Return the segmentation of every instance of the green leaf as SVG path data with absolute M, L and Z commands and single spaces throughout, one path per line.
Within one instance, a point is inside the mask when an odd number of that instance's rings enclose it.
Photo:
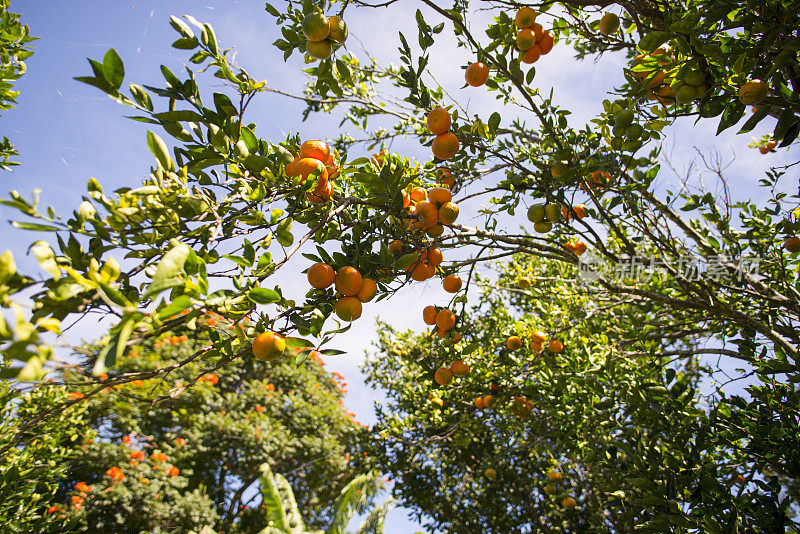
M 288 337 L 284 338 L 287 347 L 302 348 L 313 347 L 314 343 L 308 340 L 302 338 L 296 337 Z
M 105 54 L 103 62 L 103 70 L 105 79 L 117 90 L 121 87 L 125 74 L 123 62 L 114 48 L 110 48 Z
M 262 501 L 268 521 L 272 526 L 285 532 L 289 532 L 290 528 L 287 519 L 278 486 L 275 478 L 268 464 L 264 462 L 261 466 L 262 475 L 260 479 L 260 486 Z
M 161 165 L 162 168 L 166 170 L 173 170 L 173 162 L 169 155 L 169 151 L 165 142 L 156 134 L 148 130 L 147 137 L 147 144 L 153 154 Z
M 191 307 L 192 305 L 192 298 L 186 295 L 177 296 L 171 303 L 157 309 L 153 314 L 153 318 L 156 320 L 163 321 Z
M 764 118 L 769 114 L 770 108 L 767 106 L 762 106 L 748 119 L 738 133 L 741 134 L 749 132 Z
M 17 228 L 28 230 L 39 231 L 57 231 L 61 230 L 60 228 L 55 226 L 35 223 L 20 222 L 16 221 L 12 221 L 11 225 Z
M 280 301 L 281 298 L 280 294 L 273 290 L 266 288 L 258 287 L 250 290 L 247 295 L 249 299 L 258 304 L 264 305 Z

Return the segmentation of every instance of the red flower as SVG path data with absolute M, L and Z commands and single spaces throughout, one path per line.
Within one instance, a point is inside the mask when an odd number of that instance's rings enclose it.
M 130 445 L 131 441 L 131 440 L 130 436 L 127 435 L 122 438 L 123 443 L 127 444 L 125 445 Z
M 186 443 L 185 439 L 179 437 L 175 439 L 176 444 L 180 445 L 182 446 L 186 444 Z
M 214 373 L 210 373 L 205 375 L 200 379 L 206 381 L 207 381 L 215 385 L 216 384 L 218 383 L 219 379 L 218 375 Z
M 107 373 L 103 373 L 99 376 L 99 380 L 102 381 L 104 381 L 108 379 L 108 375 Z
M 165 461 L 167 459 L 166 455 L 160 452 L 161 451 L 156 451 L 151 454 L 150 458 L 154 461 L 158 463 Z
M 256 411 L 260 413 L 261 412 L 263 412 L 264 408 L 262 405 L 257 405 L 256 407 Z
M 266 386 L 269 391 L 275 391 L 275 386 L 271 384 L 267 384 L 267 386 Z
M 174 477 L 178 475 L 179 474 L 179 470 L 177 467 L 173 466 L 168 470 L 166 472 L 169 476 Z
M 92 491 L 92 486 L 88 486 L 85 482 L 80 482 L 75 485 L 75 489 L 81 492 L 85 492 L 87 493 Z
M 134 460 L 143 461 L 145 458 L 145 454 L 142 450 L 138 450 L 136 451 L 132 451 L 129 456 L 129 458 Z
M 106 471 L 106 475 L 113 480 L 122 481 L 125 477 L 123 471 L 118 467 L 115 466 L 110 468 Z
M 58 505 L 53 505 L 48 508 L 47 511 L 48 514 L 51 514 L 61 509 L 60 508 Z
M 84 498 L 80 496 L 72 496 L 71 499 L 72 504 L 76 509 L 80 509 L 83 502 L 84 502 Z

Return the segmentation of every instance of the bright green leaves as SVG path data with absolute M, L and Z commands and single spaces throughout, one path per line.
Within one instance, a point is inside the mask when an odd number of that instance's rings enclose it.
M 168 148 L 162 138 L 156 134 L 148 131 L 147 138 L 147 144 L 153 154 L 161 167 L 166 170 L 174 170 L 174 163 L 170 157 Z
M 94 77 L 76 77 L 75 80 L 94 86 L 102 90 L 116 99 L 119 95 L 118 91 L 122 84 L 124 77 L 124 65 L 122 60 L 115 49 L 111 48 L 106 53 L 102 63 L 89 59 L 90 64 L 94 73 Z
M 177 243 L 165 254 L 157 266 L 154 273 L 152 281 L 145 292 L 144 296 L 148 297 L 156 295 L 166 289 L 183 284 L 183 279 L 178 276 L 182 270 L 190 254 L 191 250 L 189 246 L 183 243 Z

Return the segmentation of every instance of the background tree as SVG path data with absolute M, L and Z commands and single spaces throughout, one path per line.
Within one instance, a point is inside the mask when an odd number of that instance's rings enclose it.
M 15 81 L 25 74 L 26 66 L 24 61 L 33 54 L 33 50 L 25 45 L 35 39 L 29 35 L 28 26 L 21 23 L 20 15 L 9 11 L 9 0 L 0 0 L 0 111 L 4 111 L 15 107 L 17 97 L 19 93 L 13 89 Z M 5 135 L 0 145 L 0 169 L 7 170 L 17 164 L 9 159 L 19 154 Z
M 66 462 L 65 474 L 60 481 L 60 500 L 81 526 L 77 531 L 98 532 L 185 532 L 208 525 L 221 532 L 259 532 L 268 524 L 269 512 L 257 496 L 263 463 L 286 478 L 305 520 L 315 528 L 327 528 L 338 514 L 334 506 L 342 491 L 358 474 L 364 430 L 341 404 L 345 386 L 337 377 L 326 372 L 317 352 L 301 366 L 293 362 L 268 365 L 248 359 L 236 365 L 223 365 L 219 358 L 175 367 L 210 340 L 204 333 L 190 339 L 168 332 L 153 340 L 135 345 L 112 372 L 99 378 L 111 385 L 118 377 L 144 370 L 169 370 L 156 378 L 107 387 L 81 404 L 85 417 L 97 437 L 82 444 L 80 454 Z M 77 396 L 92 393 L 91 379 L 79 373 L 79 364 L 65 376 Z M 201 322 L 221 331 L 235 327 L 220 317 L 206 316 Z M 76 496 L 82 499 L 78 507 L 71 504 Z M 368 504 L 373 491 L 364 496 Z M 203 371 L 210 364 L 214 372 Z

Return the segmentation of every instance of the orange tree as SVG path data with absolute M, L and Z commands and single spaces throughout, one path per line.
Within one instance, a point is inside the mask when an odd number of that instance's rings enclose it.
M 356 477 L 363 462 L 359 446 L 367 432 L 343 406 L 344 382 L 324 370 L 324 363 L 316 355 L 298 367 L 291 361 L 267 365 L 251 360 L 239 366 L 223 366 L 205 373 L 205 365 L 220 364 L 220 358 L 187 364 L 162 377 L 110 386 L 80 405 L 91 433 L 77 442 L 80 453 L 60 465 L 64 470 L 52 517 L 58 521 L 63 514 L 72 519 L 75 531 L 100 532 L 131 532 L 150 531 L 187 532 L 208 525 L 222 532 L 258 532 L 266 526 L 270 512 L 257 496 L 263 463 L 286 478 L 307 523 L 324 528 L 333 522 L 340 491 Z M 186 359 L 210 339 L 205 333 L 190 340 L 168 331 L 157 338 L 132 346 L 130 352 L 106 375 L 100 377 L 103 383 L 111 384 L 124 373 L 167 366 Z M 83 398 L 92 391 L 91 380 L 75 370 L 64 373 L 71 397 Z M 230 323 L 218 318 L 213 328 L 229 331 Z
M 19 79 L 26 71 L 25 60 L 33 54 L 33 50 L 25 45 L 35 39 L 30 36 L 28 26 L 21 23 L 20 15 L 9 11 L 9 0 L 0 0 L 0 30 L 2 34 L 0 41 L 0 111 L 4 111 L 15 107 L 18 92 L 13 89 L 15 81 Z M 9 139 L 4 136 L 0 146 L 0 169 L 7 170 L 18 164 L 9 159 L 18 154 Z
M 92 75 L 79 78 L 139 112 L 135 118 L 160 130 L 146 135 L 156 163 L 140 184 L 110 192 L 91 179 L 84 202 L 65 220 L 15 191 L 2 203 L 28 217 L 16 226 L 53 235 L 51 242 L 38 241 L 30 248 L 50 276 L 43 279 L 17 272 L 10 252 L 0 256 L 0 294 L 4 308 L 18 308 L 22 295 L 32 295 L 35 309 L 12 326 L 0 324 L 6 376 L 34 381 L 54 365 L 48 341 L 64 320 L 100 313 L 114 321 L 108 336 L 90 358 L 95 377 L 114 367 L 131 346 L 170 331 L 183 336 L 204 327 L 196 320 L 210 309 L 236 324 L 253 311 L 259 316 L 252 327 L 209 333 L 211 343 L 169 367 L 131 370 L 87 391 L 88 399 L 109 386 L 160 377 L 192 362 L 228 363 L 275 359 L 288 351 L 300 361 L 345 327 L 327 319 L 357 320 L 364 303 L 389 296 L 402 285 L 440 275 L 463 275 L 467 283 L 450 278 L 454 299 L 432 317 L 443 348 L 464 336 L 460 306 L 481 262 L 521 253 L 575 265 L 588 247 L 598 263 L 619 264 L 622 259 L 649 258 L 664 272 L 661 283 L 652 285 L 635 277 L 598 277 L 595 289 L 606 298 L 658 318 L 634 333 L 656 339 L 695 342 L 686 349 L 656 348 L 680 366 L 701 355 L 740 363 L 761 385 L 752 391 L 753 406 L 743 399 L 725 405 L 741 415 L 750 440 L 763 436 L 764 427 L 783 434 L 791 428 L 761 416 L 778 405 L 796 420 L 797 396 L 785 378 L 796 378 L 798 298 L 796 197 L 785 181 L 786 169 L 772 169 L 760 182 L 769 198 L 762 206 L 738 200 L 728 188 L 723 168 L 714 168 L 722 195 L 690 187 L 676 192 L 658 186 L 660 141 L 677 117 L 720 117 L 719 130 L 738 123 L 749 104 L 759 106 L 742 131 L 771 116 L 778 119 L 771 139 L 760 146 L 768 151 L 797 137 L 796 40 L 798 9 L 795 3 L 691 2 L 667 5 L 625 4 L 618 14 L 604 14 L 589 1 L 523 5 L 508 1 L 482 2 L 496 17 L 478 34 L 465 1 L 446 8 L 427 0 L 416 14 L 419 53 L 400 35 L 400 68 L 364 63 L 346 49 L 348 9 L 394 5 L 396 2 L 289 2 L 281 8 L 266 6 L 282 28 L 275 45 L 289 61 L 295 51 L 307 52 L 312 80 L 302 97 L 308 104 L 306 113 L 341 110 L 347 124 L 364 129 L 370 145 L 408 136 L 430 145 L 435 159 L 422 163 L 382 150 L 371 158 L 357 157 L 352 136 L 331 134 L 330 144 L 291 136 L 280 140 L 260 140 L 246 108 L 261 93 L 283 93 L 234 65 L 210 26 L 189 17 L 170 21 L 180 36 L 172 46 L 189 51 L 191 67 L 179 75 L 162 66 L 163 86 L 124 85 L 124 63 L 112 48 L 101 61 L 90 60 Z M 583 127 L 570 126 L 567 111 L 537 89 L 535 63 L 565 44 L 575 45 L 579 58 L 616 50 L 630 58 L 624 82 L 603 105 L 604 111 Z M 492 91 L 504 105 L 504 114 L 467 115 L 442 87 L 429 86 L 426 70 L 437 36 L 447 28 L 469 54 L 464 77 L 472 91 Z M 303 248 L 310 263 L 320 264 L 309 277 L 311 289 L 302 302 L 267 281 Z M 488 198 L 480 228 L 457 223 L 459 200 Z M 714 260 L 714 276 L 693 276 L 685 271 L 684 259 L 695 255 Z M 526 209 L 533 231 L 501 232 L 506 217 Z M 228 87 L 209 96 L 200 89 L 210 73 Z M 798 472 L 796 462 L 785 464 L 777 474 L 791 481 Z M 748 256 L 761 260 L 758 275 L 740 267 Z M 396 120 L 389 129 L 372 128 L 373 115 Z M 783 483 L 778 475 L 763 484 L 777 492 Z M 432 377 L 438 384 L 451 381 L 450 371 Z M 395 91 L 382 101 L 385 86 Z

